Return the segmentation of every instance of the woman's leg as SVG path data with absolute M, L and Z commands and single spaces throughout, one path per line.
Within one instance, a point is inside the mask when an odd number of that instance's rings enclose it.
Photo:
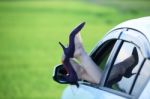
M 87 71 L 88 69 L 88 67 L 84 67 L 80 64 L 78 62 L 77 63 L 75 59 L 70 59 L 70 61 L 73 67 L 76 72 L 79 79 L 88 81 L 92 83 L 99 83 L 101 77 L 100 76 L 99 74 L 97 77 L 96 72 L 98 71 L 94 72 L 93 70 L 89 71 Z
M 94 83 L 99 83 L 101 78 L 101 71 L 98 67 L 88 55 L 85 51 L 83 47 L 81 38 L 80 33 L 77 35 L 76 34 L 75 41 L 75 49 L 74 58 L 79 62 L 77 62 L 73 59 L 71 59 L 71 63 L 77 74 L 79 79 L 87 80 L 88 81 Z

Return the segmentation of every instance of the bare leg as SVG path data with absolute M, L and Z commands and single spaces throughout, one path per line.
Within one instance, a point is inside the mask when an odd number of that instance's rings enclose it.
M 94 81 L 94 80 L 89 74 L 83 67 L 84 66 L 82 66 L 73 59 L 70 59 L 70 61 L 73 67 L 76 72 L 79 79 L 88 81 L 94 83 L 100 83 L 98 81 Z M 98 77 L 98 79 L 99 79 L 99 78 Z
M 75 70 L 77 74 L 79 79 L 87 80 L 88 81 L 94 83 L 99 83 L 101 78 L 101 71 L 98 67 L 88 55 L 85 51 L 82 44 L 80 33 L 76 36 L 75 41 L 75 51 L 74 58 L 81 64 L 79 64 L 74 60 L 71 59 L 71 64 L 72 62 L 73 67 Z

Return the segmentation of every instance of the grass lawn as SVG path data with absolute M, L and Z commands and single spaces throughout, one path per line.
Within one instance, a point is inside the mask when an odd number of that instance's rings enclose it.
M 42 1 L 38 0 L 28 1 L 8 1 L 0 1 L 0 65 L 0 99 L 60 99 L 62 92 L 66 85 L 62 85 L 58 84 L 52 80 L 52 76 L 53 70 L 54 65 L 59 64 L 60 62 L 62 50 L 58 43 L 60 41 L 65 44 L 67 44 L 68 36 L 71 30 L 77 25 L 81 22 L 85 21 L 86 25 L 82 31 L 83 40 L 86 51 L 90 52 L 95 45 L 103 36 L 107 31 L 116 25 L 125 20 L 146 16 L 150 15 L 150 4 L 149 0 L 145 1 L 132 2 L 128 1 L 121 3 L 122 1 L 109 3 L 107 2 L 98 2 L 98 4 L 94 3 L 89 0 L 89 2 L 68 0 L 69 1 Z

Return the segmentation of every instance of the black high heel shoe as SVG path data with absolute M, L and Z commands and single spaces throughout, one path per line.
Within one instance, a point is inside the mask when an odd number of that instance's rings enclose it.
M 135 74 L 136 73 L 132 73 L 132 71 L 136 65 L 137 65 L 139 60 L 138 55 L 138 53 L 136 48 L 135 46 L 132 53 L 132 57 L 134 60 L 133 64 L 127 68 L 125 74 L 123 75 L 127 78 L 130 78 L 131 76 Z
M 127 78 L 129 78 L 136 73 L 132 73 L 132 71 L 137 64 L 138 64 L 138 59 L 139 61 L 138 57 L 138 53 L 136 47 L 134 47 L 132 54 L 132 55 L 122 62 L 119 63 L 114 66 L 112 70 L 108 79 L 108 81 L 107 81 L 105 86 L 109 87 L 110 89 L 114 83 L 115 84 L 121 80 L 123 76 Z
M 65 47 L 60 41 L 59 43 L 63 49 L 65 57 L 66 58 L 62 61 L 63 65 L 67 72 L 67 74 L 62 77 L 67 80 L 70 84 L 79 86 L 78 82 L 78 78 L 76 73 L 74 69 L 73 68 L 73 67 L 70 62 L 70 58 L 73 58 L 74 57 L 75 47 L 75 38 L 76 34 L 78 34 L 81 29 L 82 29 L 85 24 L 85 22 L 82 23 L 74 29 L 71 33 L 69 37 L 69 45 L 66 49 Z

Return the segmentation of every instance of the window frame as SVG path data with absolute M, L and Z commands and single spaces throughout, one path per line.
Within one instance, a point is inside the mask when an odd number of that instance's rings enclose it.
M 110 40 L 109 40 L 105 42 L 100 46 L 98 47 L 94 53 L 93 52 L 91 56 L 90 56 L 94 62 L 98 65 L 99 64 L 98 61 L 99 60 L 103 58 L 103 55 L 106 54 L 102 52 L 109 49 L 107 48 L 112 45 L 111 44 L 113 44 L 112 47 L 113 48 L 114 47 L 117 40 L 118 39 L 112 39 Z M 99 58 L 97 55 L 101 54 L 102 54 Z M 111 51 L 110 52 L 111 54 Z M 108 55 L 108 57 L 109 57 L 109 56 Z M 107 58 L 107 60 L 108 60 L 108 59 Z M 106 64 L 105 63 L 105 65 L 106 65 Z
M 123 32 L 119 38 L 120 39 L 133 44 L 134 45 L 138 48 L 143 56 L 143 59 L 141 63 L 140 67 L 138 71 L 138 73 L 135 78 L 134 81 L 134 83 L 132 85 L 133 88 L 130 89 L 130 95 L 134 89 L 136 82 L 138 78 L 138 76 L 140 73 L 147 59 L 148 60 L 150 61 L 150 43 L 147 37 L 143 34 L 146 34 L 138 30 L 131 28 L 125 27 L 123 28 L 127 28 L 127 30 Z M 140 97 L 140 95 L 146 86 L 148 82 L 146 84 L 142 86 L 140 93 L 132 97 L 136 98 L 135 99 Z M 133 32 L 137 35 L 136 36 L 132 34 Z
M 120 51 L 122 46 L 124 42 L 126 42 L 133 45 L 138 48 L 138 49 L 141 53 L 142 54 L 141 50 L 137 47 L 134 43 L 125 41 L 123 40 L 117 40 L 115 45 L 114 46 L 114 47 L 108 59 L 105 67 L 104 72 L 102 77 L 103 77 L 101 81 L 100 86 L 99 88 L 106 91 L 122 96 L 130 99 L 133 98 L 137 97 L 135 98 L 137 98 L 141 95 L 136 95 L 134 96 L 131 94 L 134 89 L 134 87 L 138 78 L 138 76 L 140 73 L 144 64 L 147 59 L 143 56 L 143 59 L 140 64 L 139 68 L 135 77 L 131 86 L 129 93 L 125 93 L 109 88 L 105 87 L 106 81 L 107 81 L 110 74 L 111 70 L 113 67 L 113 65 L 118 55 L 119 51 Z M 143 90 L 145 86 L 143 86 L 143 89 L 139 92 L 143 92 L 141 91 Z
M 108 59 L 108 63 L 107 61 L 106 65 L 103 75 L 104 73 L 102 80 L 100 84 L 101 84 L 102 89 L 107 89 L 107 91 L 112 92 L 119 95 L 123 96 L 127 98 L 136 97 L 136 96 L 131 95 L 132 92 L 134 88 L 136 82 L 138 78 L 138 75 L 140 74 L 140 70 L 141 71 L 146 59 L 146 58 L 143 57 L 143 59 L 140 64 L 139 67 L 139 68 L 135 77 L 132 83 L 129 93 L 124 93 L 110 88 L 104 87 L 106 86 L 106 82 L 108 79 L 110 74 L 113 67 L 113 65 L 121 49 L 123 44 L 126 43 L 131 44 L 135 46 L 137 48 L 136 45 L 130 42 L 127 42 L 123 40 L 117 40 L 116 45 L 115 44 L 114 48 L 111 53 Z M 141 53 L 141 50 L 139 49 L 137 50 L 140 50 Z
M 129 93 L 124 93 L 123 95 L 123 92 L 121 92 L 108 88 L 107 91 L 112 92 L 112 93 L 120 95 L 126 97 L 130 99 L 131 98 L 135 98 L 135 97 L 137 98 L 141 95 L 134 95 L 136 96 L 131 95 L 131 94 L 134 89 L 135 84 L 138 78 L 138 76 L 141 71 L 144 64 L 147 58 L 148 60 L 150 59 L 150 55 L 149 52 L 150 54 L 149 48 L 150 48 L 148 43 L 149 43 L 147 39 L 143 33 L 141 33 L 141 32 L 134 29 L 128 28 L 124 31 L 122 32 L 124 33 L 121 33 L 118 39 L 119 40 L 121 40 L 123 42 L 127 42 L 132 44 L 139 49 L 142 55 L 143 55 L 143 59 L 139 67 L 141 68 L 138 69 L 138 73 L 134 79 L 134 81 L 133 82 Z M 116 49 L 116 51 L 115 49 L 112 53 L 112 55 L 110 54 L 107 65 L 105 67 L 106 69 L 103 74 L 104 74 L 102 81 L 100 84 L 100 88 L 105 90 L 106 86 L 105 88 L 105 83 L 108 78 L 105 76 L 108 76 L 110 72 L 108 71 L 112 69 L 112 65 L 109 64 L 113 64 L 115 59 L 116 59 L 115 56 L 116 58 L 115 54 L 117 50 L 117 46 Z M 139 37 L 138 39 L 129 34 L 125 34 L 128 33 L 129 30 L 131 30 L 138 33 L 138 35 L 141 35 L 140 39 Z M 141 47 L 141 45 L 147 46 L 145 47 Z M 142 88 L 143 90 L 146 85 Z M 129 35 L 130 37 L 128 40 Z M 140 42 L 137 41 L 140 40 Z M 119 54 L 116 54 L 116 56 L 117 55 Z M 118 46 L 120 46 L 119 44 Z
M 103 77 L 100 83 L 99 89 L 112 93 L 126 98 L 131 99 L 135 97 L 136 97 L 138 96 L 134 96 L 128 93 L 124 93 L 110 88 L 105 87 L 105 84 L 108 78 L 112 68 L 113 68 L 113 65 L 119 53 L 120 49 L 121 49 L 124 42 L 125 42 L 127 41 L 121 40 L 117 40 L 109 56 L 106 64 L 105 67 L 103 74 L 102 78 Z M 144 63 L 145 63 L 145 59 L 144 57 L 139 67 L 138 72 L 138 73 L 134 79 L 130 89 L 131 93 L 132 91 L 133 90 L 137 79 L 138 79 L 138 75 L 140 72 Z M 136 45 L 134 43 L 128 42 L 127 43 L 134 45 L 136 48 Z M 138 51 L 139 49 L 141 53 L 141 51 L 139 48 Z
M 103 74 L 102 79 L 100 83 L 100 88 L 99 86 L 100 89 L 108 92 L 113 93 L 120 96 L 130 99 L 132 98 L 132 96 L 126 93 L 121 92 L 110 88 L 105 87 L 106 82 L 108 78 L 108 74 L 109 75 L 111 70 L 113 66 L 112 63 L 113 65 L 115 61 L 117 56 L 118 56 L 118 54 L 121 48 L 124 41 L 122 40 L 117 40 L 114 46 L 114 47 L 111 52 L 108 58 L 108 60 L 105 66 L 105 68 Z
M 123 41 L 123 40 L 112 39 L 108 41 L 110 41 L 111 43 L 111 40 L 115 40 L 116 40 L 114 45 L 112 49 L 105 65 L 104 71 L 102 76 L 103 76 L 101 81 L 99 85 L 97 85 L 89 83 L 84 83 L 84 85 L 86 85 L 97 88 L 104 91 L 112 93 L 116 95 L 118 95 L 125 98 L 131 99 L 132 98 L 131 95 L 129 95 L 125 93 L 119 91 L 104 87 L 105 79 L 105 77 L 107 77 L 109 71 L 107 70 L 111 67 L 109 65 L 113 63 L 112 61 L 116 61 L 115 60 L 118 54 L 121 47 L 122 47 Z M 97 51 L 102 49 L 103 44 L 106 44 L 107 40 L 106 42 L 103 42 L 98 48 L 97 46 L 97 50 L 96 50 L 91 54 L 91 58 L 95 61 L 94 59 L 95 59 L 94 55 Z M 105 49 L 108 45 L 105 45 L 104 48 Z
M 104 74 L 102 79 L 99 85 L 95 85 L 97 86 L 90 84 L 86 84 L 89 86 L 97 88 L 114 94 L 117 95 L 127 98 L 131 99 L 132 98 L 137 98 L 141 95 L 137 95 L 133 96 L 130 94 L 121 92 L 108 88 L 104 87 L 105 82 L 107 77 L 106 76 L 108 75 L 109 71 L 107 69 L 111 68 L 110 67 L 110 63 L 111 65 L 116 58 L 113 57 L 117 57 L 118 54 L 116 54 L 119 49 L 117 48 L 121 48 L 122 45 L 124 41 L 130 43 L 131 43 L 139 49 L 142 54 L 144 58 L 142 62 L 141 61 L 140 69 L 138 71 L 139 74 L 141 70 L 144 63 L 145 63 L 145 59 L 146 59 L 150 60 L 150 46 L 149 42 L 147 38 L 144 34 L 144 33 L 141 32 L 137 30 L 131 28 L 123 27 L 121 28 L 119 28 L 112 31 L 107 34 L 106 35 L 97 45 L 92 51 L 90 54 L 90 55 L 92 59 L 92 55 L 98 48 L 99 47 L 105 42 L 108 40 L 116 39 L 117 40 L 113 48 L 113 52 L 112 50 L 109 56 L 107 61 L 109 62 L 105 64 L 106 71 L 105 69 L 103 73 Z M 136 34 L 140 35 L 140 38 L 137 38 L 132 35 L 131 35 L 126 32 L 130 31 L 131 29 L 132 31 L 138 33 Z M 134 88 L 135 84 L 132 84 L 132 88 L 133 87 L 131 91 L 131 93 L 133 89 L 134 91 Z M 135 80 L 134 78 L 134 82 L 136 83 L 137 78 L 138 80 L 138 74 Z M 146 85 L 144 85 L 141 91 L 142 93 L 142 91 Z M 143 45 L 147 47 L 143 47 L 140 45 Z M 137 41 L 139 40 L 140 42 Z
M 101 77 L 103 77 L 100 83 L 100 86 L 105 86 L 105 84 L 108 78 L 109 73 L 110 75 L 110 70 L 111 70 L 113 66 L 111 65 L 114 64 L 116 58 L 123 43 L 123 41 L 121 40 L 117 40 L 116 45 L 115 43 L 114 47 L 111 52 L 109 58 L 108 56 L 108 60 L 107 60 L 103 74 L 103 76 Z

